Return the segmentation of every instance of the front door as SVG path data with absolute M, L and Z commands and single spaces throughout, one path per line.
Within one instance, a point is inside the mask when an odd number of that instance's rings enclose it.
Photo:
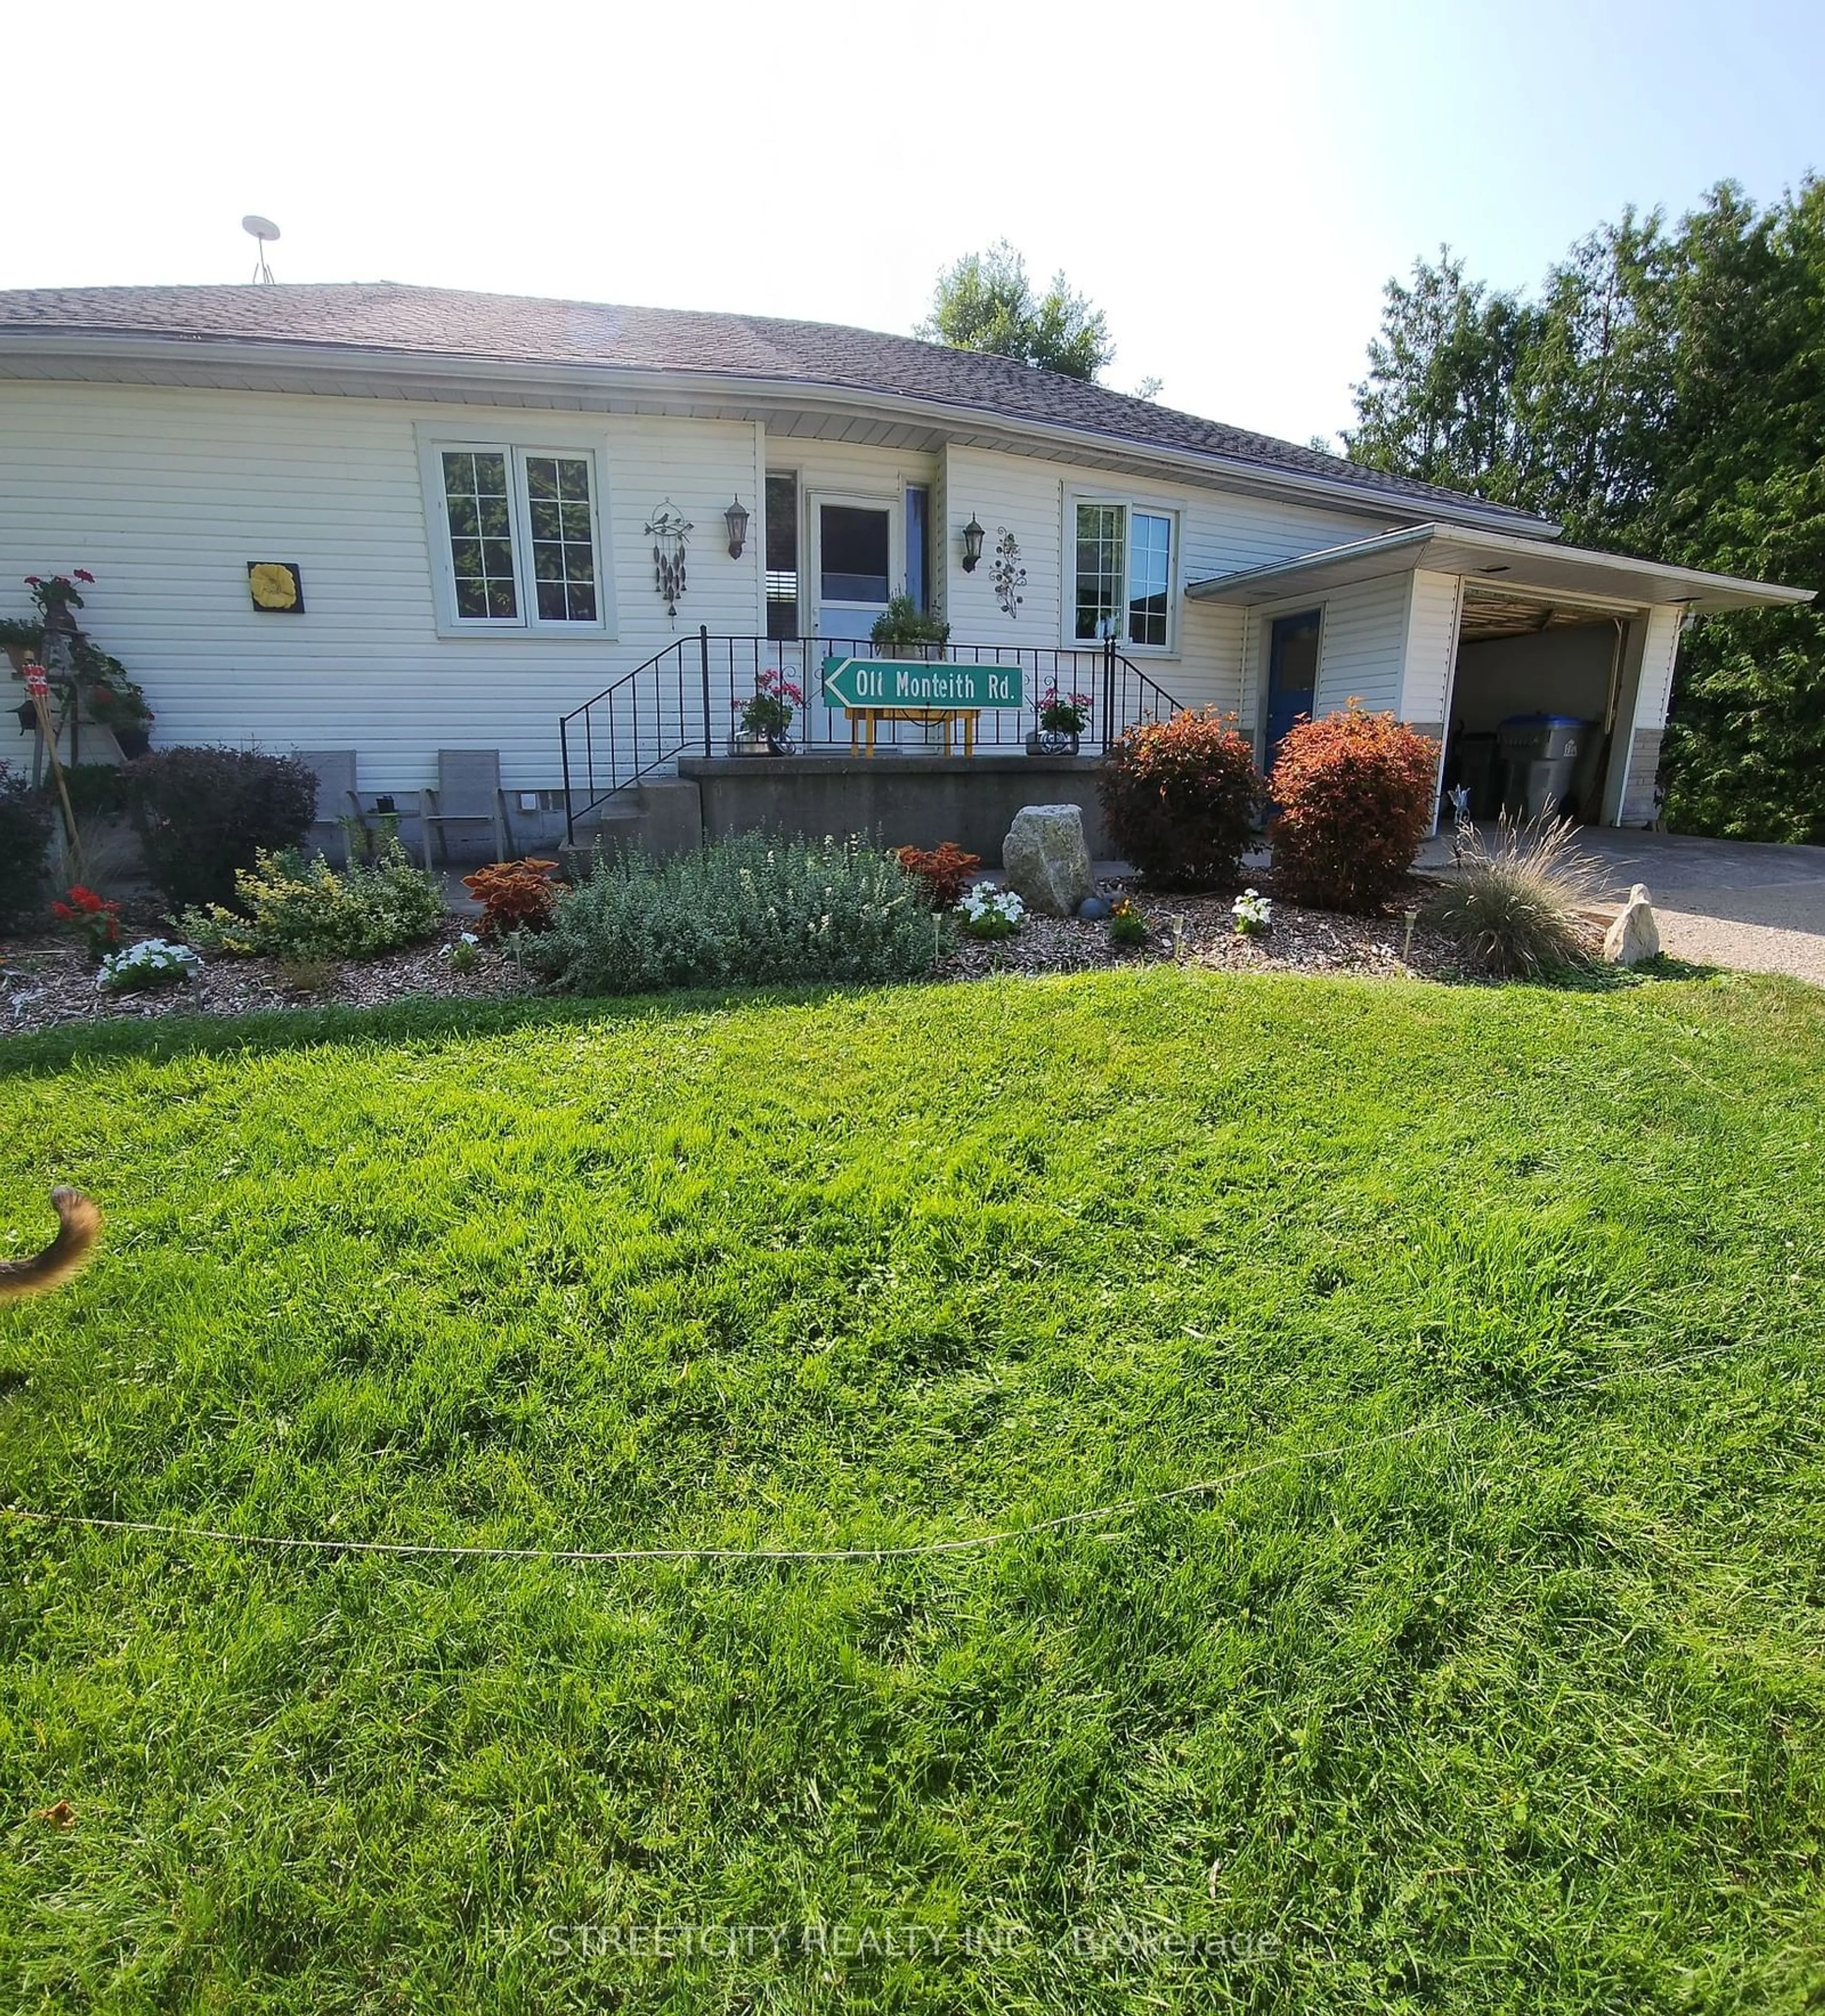
M 1273 621 L 1271 634 L 1266 731 L 1266 766 L 1270 773 L 1281 741 L 1299 716 L 1311 716 L 1315 704 L 1322 612 L 1311 610 L 1281 617 Z
M 841 646 L 867 643 L 875 620 L 885 612 L 892 590 L 892 564 L 897 512 L 892 503 L 858 499 L 813 496 L 810 501 L 816 548 L 813 583 L 816 636 L 821 641 Z

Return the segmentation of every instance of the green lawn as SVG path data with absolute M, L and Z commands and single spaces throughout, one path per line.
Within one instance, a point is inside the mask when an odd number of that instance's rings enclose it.
M 1825 992 L 1742 977 L 1659 981 L 1601 993 L 1224 977 L 1163 970 L 734 1005 L 402 1011 L 128 1028 L 0 1044 L 0 1226 L 36 1242 L 52 1175 L 79 1177 L 110 1213 L 103 1258 L 60 1297 L 0 1312 L 0 1503 L 255 1532 L 536 1547 L 907 1547 L 1037 1523 L 1239 1471 L 1221 1487 L 972 1551 L 882 1561 L 570 1564 L 254 1553 L 218 1542 L 0 1523 L 0 2008 L 263 2011 L 1793 2011 L 1825 2003 Z

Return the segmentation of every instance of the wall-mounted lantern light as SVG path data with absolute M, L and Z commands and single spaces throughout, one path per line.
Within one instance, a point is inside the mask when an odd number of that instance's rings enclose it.
M 728 534 L 728 553 L 732 559 L 740 559 L 744 552 L 750 513 L 741 505 L 738 495 L 724 513 Z
M 974 571 L 981 557 L 986 531 L 972 513 L 972 518 L 963 529 L 963 569 L 967 573 Z

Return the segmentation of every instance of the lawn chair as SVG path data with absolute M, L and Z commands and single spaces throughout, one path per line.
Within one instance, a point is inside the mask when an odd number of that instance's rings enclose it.
M 440 750 L 438 753 L 438 787 L 421 794 L 424 808 L 420 815 L 426 869 L 432 868 L 432 830 L 455 823 L 482 823 L 492 827 L 496 860 L 509 859 L 510 843 L 503 794 L 500 787 L 499 752 L 492 750 Z M 447 841 L 440 832 L 438 837 L 447 862 Z
M 317 780 L 316 807 L 308 834 L 312 844 L 323 847 L 320 830 L 328 829 L 342 841 L 345 862 L 352 854 L 348 833 L 341 822 L 352 816 L 359 823 L 362 815 L 355 788 L 357 754 L 354 750 L 318 751 L 295 751 L 298 758 L 314 772 Z

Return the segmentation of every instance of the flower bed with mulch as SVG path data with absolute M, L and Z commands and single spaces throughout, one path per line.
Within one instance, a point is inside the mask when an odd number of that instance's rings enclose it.
M 1434 979 L 1463 977 L 1462 955 L 1446 938 L 1412 922 L 1412 912 L 1427 885 L 1414 882 L 1408 909 L 1372 919 L 1315 910 L 1273 900 L 1271 929 L 1255 938 L 1236 933 L 1231 895 L 1159 894 L 1137 884 L 1104 884 L 1105 898 L 1130 895 L 1149 920 L 1149 937 L 1137 947 L 1113 945 L 1106 923 L 1028 916 L 1012 938 L 983 943 L 961 936 L 936 968 L 938 978 L 968 980 L 1001 974 L 1042 974 L 1174 961 L 1237 972 L 1282 972 Z M 539 992 L 545 983 L 507 952 L 481 945 L 471 969 L 460 971 L 446 955 L 471 920 L 451 918 L 437 940 L 377 959 L 331 965 L 308 986 L 271 959 L 217 958 L 207 963 L 194 983 L 150 993 L 102 993 L 81 949 L 67 938 L 33 938 L 0 945 L 0 1034 L 26 1033 L 92 1019 L 145 1019 L 169 1014 L 234 1014 L 313 1004 L 377 1006 L 416 995 L 484 999 Z M 124 941 L 161 927 L 149 912 Z M 1253 884 L 1271 895 L 1271 877 L 1257 875 Z
M 1365 918 L 1305 909 L 1272 899 L 1271 928 L 1261 936 L 1246 937 L 1235 931 L 1232 895 L 1158 894 L 1138 884 L 1109 883 L 1100 887 L 1106 899 L 1129 895 L 1149 921 L 1149 937 L 1137 947 L 1113 945 L 1106 923 L 1028 916 L 1015 937 L 986 943 L 961 939 L 939 968 L 942 976 L 972 979 L 1002 972 L 1033 974 L 1087 970 L 1129 964 L 1177 961 L 1237 971 L 1286 971 L 1432 978 L 1459 976 L 1463 956 L 1448 939 L 1411 923 L 1405 913 Z M 1271 897 L 1271 877 L 1257 875 L 1250 884 Z M 1414 884 L 1411 898 L 1416 906 L 1427 885 Z
M 468 920 L 452 918 L 436 939 L 370 960 L 331 963 L 307 985 L 273 960 L 261 958 L 218 958 L 207 961 L 195 982 L 147 992 L 114 994 L 98 990 L 96 973 L 80 948 L 67 939 L 14 940 L 0 947 L 0 1035 L 31 1032 L 93 1019 L 140 1020 L 171 1014 L 233 1015 L 312 1005 L 380 1006 L 413 995 L 489 999 L 532 991 L 538 981 L 507 953 L 478 945 L 477 963 L 467 971 L 458 971 L 445 953 L 462 936 Z M 122 943 L 144 934 L 128 931 Z

